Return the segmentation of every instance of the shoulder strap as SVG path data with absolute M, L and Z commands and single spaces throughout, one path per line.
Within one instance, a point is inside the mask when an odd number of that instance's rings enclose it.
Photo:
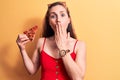
M 75 51 L 75 48 L 78 40 L 77 39 L 74 45 L 73 52 Z
M 43 47 L 42 45 L 42 50 L 44 50 L 44 49 L 46 38 L 44 38 Z

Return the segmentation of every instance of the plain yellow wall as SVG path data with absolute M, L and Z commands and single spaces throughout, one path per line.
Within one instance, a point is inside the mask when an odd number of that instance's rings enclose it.
M 66 0 L 66 1 L 71 13 L 73 24 L 79 40 L 82 40 L 86 42 L 87 48 L 87 67 L 86 71 L 85 80 L 120 80 L 120 28 L 120 0 Z M 47 5 L 47 4 L 58 0 L 0 0 L 0 80 L 39 80 L 40 76 L 40 70 L 36 75 L 32 76 L 28 75 L 23 64 L 21 56 L 19 52 L 19 50 L 16 44 L 16 39 L 18 34 L 23 32 L 25 30 L 35 25 L 39 25 L 39 30 L 37 33 L 35 41 L 31 42 L 27 45 L 27 49 L 31 58 L 32 54 L 35 44 L 41 32 L 41 28 L 43 19 L 46 11 Z

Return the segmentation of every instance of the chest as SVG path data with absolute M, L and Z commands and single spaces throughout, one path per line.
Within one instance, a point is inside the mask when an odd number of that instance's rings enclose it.
M 60 58 L 59 51 L 59 50 L 55 42 L 49 42 L 47 41 L 44 46 L 44 50 L 46 54 L 52 57 L 57 59 Z M 69 52 L 72 53 L 74 49 L 74 44 L 73 43 L 69 43 L 67 48 L 71 51 Z

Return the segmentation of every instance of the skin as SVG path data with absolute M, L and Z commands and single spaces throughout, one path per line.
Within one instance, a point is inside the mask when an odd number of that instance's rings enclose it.
M 62 58 L 59 55 L 58 51 L 64 49 L 64 50 L 68 49 L 71 51 L 65 55 L 62 59 L 67 72 L 71 79 L 72 80 L 83 80 L 85 74 L 86 62 L 86 47 L 84 42 L 82 41 L 78 41 L 75 48 L 76 57 L 75 61 L 72 59 L 70 54 L 72 53 L 74 45 L 76 41 L 76 40 L 71 37 L 70 36 L 70 32 L 67 33 L 66 30 L 70 22 L 70 18 L 69 18 L 65 8 L 63 6 L 59 5 L 58 5 L 51 8 L 49 14 L 50 12 L 49 21 L 52 28 L 55 33 L 55 35 L 49 38 L 46 38 L 46 42 L 44 47 L 44 51 L 49 55 L 54 58 Z M 41 50 L 42 52 L 42 47 L 44 39 L 45 38 L 40 38 L 38 41 L 35 51 L 34 51 L 32 59 L 29 58 L 25 49 L 25 45 L 30 41 L 27 36 L 23 34 L 19 34 L 16 42 L 17 42 L 18 45 L 23 59 L 23 61 L 27 70 L 30 74 L 34 74 L 39 68 L 40 66 L 39 55 Z

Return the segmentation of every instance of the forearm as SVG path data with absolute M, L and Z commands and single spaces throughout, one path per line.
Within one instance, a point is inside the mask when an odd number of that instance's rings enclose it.
M 34 74 L 37 70 L 39 66 L 39 64 L 37 64 L 37 61 L 33 60 L 30 59 L 25 49 L 26 43 L 27 43 L 31 40 L 26 36 L 28 35 L 23 34 L 19 34 L 17 38 L 16 42 L 20 50 L 24 64 L 27 70 L 30 74 Z M 36 50 L 37 52 L 37 49 Z
M 32 61 L 27 54 L 26 50 L 22 50 L 20 51 L 23 59 L 24 64 L 26 68 L 29 73 L 30 74 L 34 74 L 35 73 L 35 69 L 34 65 Z
M 70 54 L 66 54 L 63 58 L 62 56 L 62 59 L 64 63 L 66 70 L 68 74 L 71 78 L 73 80 L 84 80 L 82 79 L 83 77 L 82 72 L 80 68 L 71 57 Z

